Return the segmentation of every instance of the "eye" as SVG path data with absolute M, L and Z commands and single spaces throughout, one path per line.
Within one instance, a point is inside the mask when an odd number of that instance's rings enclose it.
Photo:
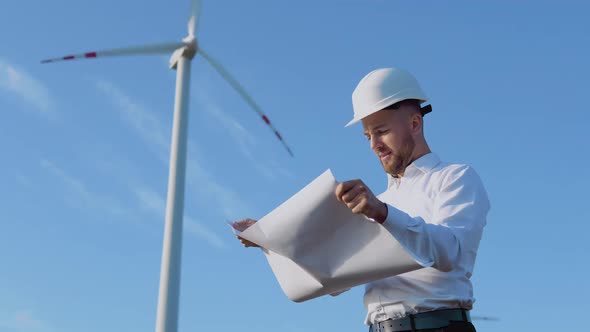
M 382 129 L 378 130 L 374 133 L 377 135 L 381 135 L 385 134 L 390 130 L 388 129 Z

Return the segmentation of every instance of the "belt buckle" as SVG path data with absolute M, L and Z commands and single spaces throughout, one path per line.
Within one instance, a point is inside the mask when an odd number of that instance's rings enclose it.
M 412 321 L 413 319 L 409 317 L 405 317 L 397 319 L 390 319 L 380 322 L 372 324 L 371 327 L 370 332 L 387 332 L 408 331 L 412 331 Z

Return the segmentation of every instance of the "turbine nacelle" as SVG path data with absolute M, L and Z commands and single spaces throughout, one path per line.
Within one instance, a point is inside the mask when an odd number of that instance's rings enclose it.
M 182 40 L 184 45 L 182 47 L 175 50 L 172 55 L 169 62 L 169 68 L 174 70 L 177 69 L 178 62 L 181 57 L 185 57 L 189 59 L 193 59 L 196 54 L 198 50 L 198 45 L 195 37 L 190 35 L 186 37 Z

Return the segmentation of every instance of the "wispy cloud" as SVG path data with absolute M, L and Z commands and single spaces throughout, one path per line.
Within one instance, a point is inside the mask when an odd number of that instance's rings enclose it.
M 139 203 L 143 210 L 153 212 L 163 221 L 165 216 L 166 204 L 164 199 L 162 196 L 155 192 L 146 188 L 136 188 L 135 193 L 138 199 Z M 184 231 L 206 241 L 211 245 L 218 248 L 224 248 L 227 246 L 218 235 L 208 229 L 192 217 L 185 214 L 184 221 Z
M 26 311 L 16 312 L 14 319 L 15 324 L 18 328 L 27 329 L 40 329 L 44 327 L 45 325 L 42 321 L 34 317 L 31 312 Z
M 268 167 L 272 169 L 275 177 L 276 178 L 290 179 L 291 180 L 296 178 L 295 174 L 291 171 L 281 165 L 277 162 L 273 160 L 269 161 Z
M 236 120 L 222 111 L 221 108 L 212 102 L 201 93 L 199 96 L 200 103 L 204 105 L 203 110 L 217 120 L 222 126 L 239 145 L 243 153 L 247 155 L 251 155 L 251 148 L 257 144 L 254 136 Z
M 124 208 L 115 198 L 93 192 L 88 187 L 83 181 L 66 172 L 65 170 L 49 160 L 43 159 L 41 162 L 41 166 L 64 183 L 66 187 L 73 193 L 70 197 L 71 204 L 75 206 L 82 206 L 86 208 L 97 209 L 104 211 L 116 216 L 130 216 L 137 212 L 133 212 L 128 208 Z M 138 209 L 149 212 L 154 212 L 158 215 L 160 220 L 164 220 L 166 207 L 164 198 L 155 192 L 142 185 L 136 185 L 131 194 L 136 196 Z M 225 244 L 221 238 L 190 216 L 185 216 L 184 221 L 185 230 L 186 232 L 206 241 L 211 245 L 218 248 L 224 248 Z
M 241 153 L 246 157 L 254 168 L 261 174 L 269 179 L 274 180 L 285 176 L 293 178 L 293 174 L 283 167 L 280 167 L 276 161 L 266 161 L 256 156 L 253 152 L 256 148 L 258 143 L 253 134 L 239 123 L 237 120 L 226 113 L 215 103 L 202 92 L 197 92 L 197 101 L 205 112 L 220 123 L 222 127 L 226 130 L 233 139 L 239 148 Z
M 43 331 L 50 331 L 52 330 L 47 323 L 38 318 L 34 316 L 32 312 L 27 310 L 19 311 L 14 313 L 6 319 L 0 320 L 0 327 L 7 329 L 19 331 L 34 331 L 38 332 Z
M 164 128 L 163 121 L 145 107 L 141 105 L 111 83 L 100 80 L 97 84 L 98 89 L 107 95 L 112 102 L 123 115 L 123 117 L 139 136 L 148 144 L 156 147 L 159 159 L 167 165 L 169 161 L 169 140 L 171 129 Z M 188 145 L 189 151 L 187 161 L 187 182 L 203 196 L 207 197 L 227 218 L 232 218 L 238 215 L 249 214 L 251 210 L 239 195 L 229 187 L 218 182 L 202 165 L 197 156 L 194 142 L 190 141 Z M 237 133 L 241 129 L 236 129 Z
M 23 186 L 27 188 L 32 188 L 33 186 L 33 181 L 27 176 L 26 176 L 19 172 L 18 171 L 15 175 L 15 179 Z
M 129 211 L 125 208 L 115 199 L 111 197 L 100 195 L 89 190 L 87 186 L 83 181 L 68 173 L 63 169 L 52 162 L 43 158 L 40 163 L 41 167 L 45 169 L 60 180 L 75 194 L 71 196 L 72 204 L 79 207 L 81 201 L 84 206 L 90 208 L 98 208 L 104 211 L 106 211 L 116 216 L 128 215 Z
M 84 183 L 72 176 L 68 174 L 62 169 L 49 160 L 42 159 L 40 163 L 43 168 L 49 171 L 54 175 L 61 179 L 65 184 L 76 192 L 80 196 L 85 200 L 89 200 L 92 198 L 92 194 L 88 191 Z
M 100 79 L 97 83 L 97 88 L 108 96 L 112 103 L 117 107 L 117 109 L 123 117 L 143 139 L 156 146 L 161 152 L 169 150 L 169 144 L 170 138 L 169 131 L 162 125 L 162 121 L 156 116 L 130 97 L 121 91 L 121 90 L 111 83 Z
M 0 89 L 18 96 L 23 101 L 32 106 L 38 111 L 47 114 L 51 113 L 54 108 L 54 102 L 47 87 L 39 80 L 28 73 L 23 69 L 9 63 L 1 58 L 0 59 Z
M 230 188 L 214 180 L 212 175 L 205 169 L 197 159 L 192 157 L 187 160 L 187 183 L 193 188 L 197 188 L 199 194 L 209 200 L 213 198 L 214 202 L 218 211 L 222 213 L 225 218 L 231 219 L 243 215 L 252 215 L 252 210 L 239 194 Z M 189 155 L 196 155 L 196 151 L 190 151 Z

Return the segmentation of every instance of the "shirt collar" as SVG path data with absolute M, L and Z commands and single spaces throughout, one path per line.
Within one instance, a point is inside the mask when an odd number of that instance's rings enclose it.
M 431 152 L 422 156 L 411 163 L 406 169 L 403 177 L 408 177 L 412 176 L 416 173 L 415 169 L 423 173 L 427 173 L 436 167 L 440 163 L 440 159 L 437 154 Z M 395 178 L 388 174 L 388 189 L 394 184 L 398 184 L 400 180 L 399 178 Z
M 424 173 L 426 173 L 430 171 L 440 163 L 440 158 L 435 153 L 431 152 L 430 152 L 417 159 L 412 163 L 408 166 L 408 168 L 412 167 L 416 168 Z

